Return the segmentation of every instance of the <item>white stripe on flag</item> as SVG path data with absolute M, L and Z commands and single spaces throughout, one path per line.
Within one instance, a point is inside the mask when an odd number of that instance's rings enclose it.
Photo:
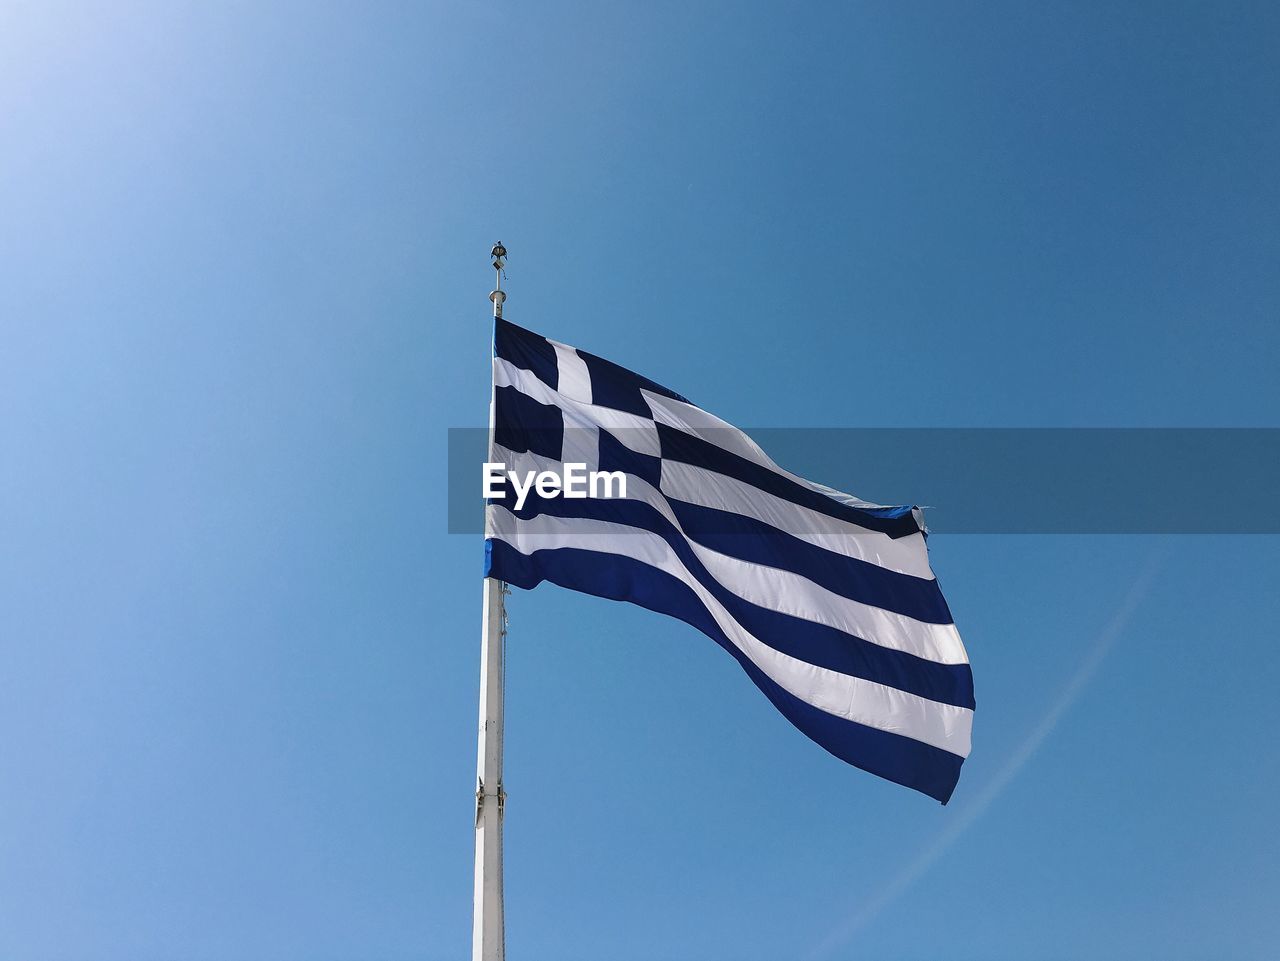
M 810 580 L 788 570 L 745 561 L 708 548 L 689 538 L 662 493 L 637 476 L 627 475 L 627 499 L 651 505 L 680 532 L 699 559 L 723 587 L 750 603 L 852 634 L 874 644 L 942 664 L 966 664 L 969 660 L 955 624 L 934 624 L 876 607 L 834 593 Z M 531 453 L 518 453 L 495 445 L 496 456 L 512 470 L 520 472 L 558 470 L 561 462 Z M 613 529 L 628 537 L 650 533 L 627 525 L 613 525 Z M 487 528 L 486 536 L 494 536 Z
M 671 498 L 696 505 L 751 517 L 816 546 L 915 577 L 933 580 L 922 533 L 896 539 L 783 499 L 747 483 L 698 466 L 664 459 L 661 470 L 661 489 Z
M 592 404 L 592 387 L 589 370 L 575 348 L 558 342 L 548 340 L 556 352 L 558 371 L 558 392 L 566 397 L 587 404 Z
M 689 433 L 768 469 L 800 485 L 846 505 L 859 508 L 880 508 L 893 505 L 876 504 L 824 485 L 817 484 L 782 468 L 745 432 L 701 408 L 646 390 L 641 390 L 657 422 Z
M 682 563 L 665 540 L 655 534 L 608 522 L 542 515 L 522 521 L 500 506 L 491 510 L 491 536 L 501 539 L 525 555 L 541 550 L 569 548 L 626 556 L 665 572 L 687 584 L 734 645 L 785 691 L 826 712 L 872 728 L 899 734 L 964 757 L 968 756 L 973 711 L 937 702 L 881 684 L 818 667 L 775 650 L 746 631 Z

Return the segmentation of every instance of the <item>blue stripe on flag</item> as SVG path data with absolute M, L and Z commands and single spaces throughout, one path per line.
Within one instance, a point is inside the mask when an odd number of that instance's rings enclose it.
M 607 430 L 601 428 L 598 432 L 598 450 L 599 470 L 604 471 L 621 471 L 626 474 L 638 477 L 643 480 L 656 490 L 660 489 L 661 475 L 661 457 L 640 453 L 630 449 L 620 442 Z
M 881 684 L 939 702 L 971 709 L 975 708 L 971 669 L 968 664 L 942 664 L 886 647 L 829 626 L 756 605 L 729 590 L 709 572 L 678 530 L 650 505 L 635 501 L 539 499 L 535 506 L 529 503 L 514 515 L 524 520 L 541 513 L 561 517 L 588 518 L 621 523 L 663 538 L 692 576 L 751 634 L 774 650 L 814 665 Z M 592 505 L 617 504 L 621 509 L 611 514 L 595 510 Z M 490 501 L 510 510 L 512 499 Z
M 952 616 L 937 581 L 890 570 L 860 559 L 826 550 L 751 517 L 668 498 L 668 503 L 688 536 L 709 548 L 746 561 L 788 570 L 810 579 L 831 591 L 854 600 L 930 623 L 953 624 Z
M 562 458 L 564 434 L 564 419 L 562 409 L 556 406 L 542 404 L 513 387 L 498 387 L 494 389 L 495 419 L 494 441 L 497 445 L 518 453 L 530 452 L 558 461 Z
M 753 518 L 665 498 L 683 530 L 683 534 L 652 506 L 639 500 L 615 498 L 543 498 L 530 489 L 521 511 L 514 510 L 516 496 L 509 486 L 489 503 L 504 506 L 522 520 L 541 514 L 608 521 L 657 533 L 678 549 L 686 537 L 720 553 L 742 560 L 795 573 L 843 597 L 932 624 L 952 624 L 952 617 L 937 581 L 886 569 L 875 564 L 818 547 Z
M 624 367 L 582 350 L 576 350 L 586 365 L 590 375 L 592 391 L 592 403 L 644 417 L 651 417 L 650 408 L 641 394 L 642 389 L 685 403 L 689 403 L 684 397 Z
M 909 506 L 870 510 L 842 503 L 789 479 L 768 468 L 694 435 L 661 423 L 656 423 L 663 458 L 686 463 L 734 478 L 793 503 L 895 538 L 919 533 L 920 529 Z
M 552 389 L 558 389 L 558 366 L 555 348 L 546 338 L 520 327 L 498 317 L 495 321 L 495 340 L 494 347 L 496 355 L 518 367 L 530 371 Z
M 812 740 L 837 757 L 868 772 L 916 790 L 947 804 L 957 783 L 963 759 L 957 755 L 907 737 L 868 727 L 823 711 L 786 692 L 759 669 L 725 635 L 691 589 L 675 577 L 633 559 L 613 554 L 568 548 L 540 551 L 529 557 L 502 540 L 486 540 L 486 574 L 528 590 L 545 580 L 570 589 L 614 600 L 621 600 L 681 619 L 715 640 L 738 661 L 748 675 L 784 716 Z

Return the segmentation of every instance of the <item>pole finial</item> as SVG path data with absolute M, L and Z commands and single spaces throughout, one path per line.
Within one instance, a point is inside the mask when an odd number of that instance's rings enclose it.
M 489 299 L 494 303 L 494 316 L 499 319 L 502 315 L 502 307 L 507 295 L 502 291 L 501 286 L 507 253 L 506 249 L 499 240 L 491 249 L 491 256 L 496 276 L 496 289 L 490 293 Z

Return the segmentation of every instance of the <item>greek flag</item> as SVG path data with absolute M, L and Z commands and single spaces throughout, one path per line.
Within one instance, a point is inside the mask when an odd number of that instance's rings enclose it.
M 685 621 L 721 644 L 784 716 L 827 751 L 858 768 L 948 802 L 969 749 L 975 695 L 967 655 L 928 561 L 922 513 L 918 508 L 878 506 L 796 476 L 777 465 L 747 435 L 675 393 L 621 366 L 498 319 L 495 324 L 493 442 L 489 459 L 517 472 L 561 471 L 569 462 L 625 478 L 625 496 L 548 496 L 529 488 L 521 502 L 509 487 L 489 500 L 486 513 L 486 575 L 528 590 L 545 581 L 597 596 L 629 602 Z

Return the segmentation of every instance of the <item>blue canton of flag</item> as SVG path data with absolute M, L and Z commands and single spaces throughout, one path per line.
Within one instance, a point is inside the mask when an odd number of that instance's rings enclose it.
M 495 328 L 493 461 L 519 472 L 562 471 L 567 462 L 625 475 L 625 497 L 554 497 L 531 490 L 519 506 L 512 491 L 490 499 L 486 513 L 486 575 L 528 590 L 545 580 L 567 588 L 644 607 L 685 621 L 721 644 L 784 716 L 827 751 L 854 766 L 948 802 L 969 749 L 975 695 L 967 655 L 928 561 L 922 513 L 916 508 L 878 506 L 798 477 L 777 466 L 747 435 L 672 391 L 609 361 L 497 319 Z

